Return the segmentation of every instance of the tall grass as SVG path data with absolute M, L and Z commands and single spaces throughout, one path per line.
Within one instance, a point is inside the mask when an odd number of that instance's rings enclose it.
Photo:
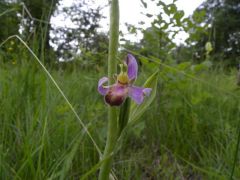
M 128 149 L 130 154 L 134 151 L 134 155 L 128 155 L 137 159 L 132 162 L 133 168 L 137 162 L 145 172 L 145 176 L 160 179 L 190 178 L 197 179 L 228 179 L 232 168 L 238 133 L 237 128 L 240 121 L 239 101 L 238 97 L 240 92 L 236 88 L 234 74 L 226 75 L 218 71 L 214 72 L 210 71 L 199 76 L 212 86 L 190 79 L 185 79 L 184 81 L 175 83 L 175 79 L 162 76 L 162 83 L 159 87 L 159 94 L 153 106 L 149 110 L 143 118 L 144 122 L 137 127 L 133 132 L 131 137 L 124 147 Z M 239 161 L 237 161 L 235 174 L 235 178 L 239 179 Z M 226 90 L 230 93 L 234 93 L 234 97 L 225 93 Z M 140 175 L 138 178 L 142 177 L 144 173 L 137 171 Z M 138 158 L 134 157 L 138 153 Z M 220 90 L 224 89 L 224 93 Z
M 6 179 L 42 179 L 48 177 L 63 177 L 64 172 L 69 177 L 81 175 L 92 167 L 98 160 L 98 154 L 92 144 L 85 132 L 76 120 L 69 107 L 56 89 L 37 65 L 31 62 L 13 65 L 10 63 L 1 68 L 1 102 L 1 107 L 0 111 L 1 117 L 1 171 L 1 178 Z M 105 119 L 105 112 L 100 100 L 94 95 L 96 87 L 95 84 L 96 76 L 90 74 L 87 76 L 83 73 L 72 72 L 71 74 L 61 74 L 55 71 L 53 74 L 60 85 L 66 93 L 73 105 L 87 125 L 92 134 L 95 134 L 95 141 L 102 141 L 99 131 L 95 131 L 98 126 L 102 126 L 100 119 Z M 78 173 L 71 173 L 75 167 Z M 82 165 L 82 168 L 77 167 Z
M 237 140 L 237 128 L 240 120 L 239 101 L 240 91 L 235 84 L 235 71 L 226 73 L 222 70 L 208 70 L 198 74 L 197 78 L 204 80 L 201 82 L 184 76 L 177 72 L 174 77 L 168 73 L 161 73 L 157 98 L 142 118 L 142 122 L 132 129 L 124 138 L 121 151 L 117 152 L 113 165 L 118 179 L 227 179 L 231 173 Z M 94 167 L 99 162 L 99 154 L 82 127 L 76 119 L 68 105 L 59 92 L 32 57 L 28 56 L 26 51 L 16 55 L 17 61 L 15 65 L 12 61 L 1 63 L 0 74 L 0 179 L 78 179 Z M 103 151 L 106 138 L 106 106 L 103 102 L 102 98 L 96 91 L 97 81 L 103 74 L 92 70 L 88 71 L 74 68 L 72 71 L 51 70 L 50 72 L 88 128 L 95 141 Z M 240 178 L 240 170 L 239 161 L 237 161 L 234 176 L 235 180 Z M 97 179 L 97 171 L 93 171 L 87 179 Z M 137 83 L 142 83 L 141 78 Z

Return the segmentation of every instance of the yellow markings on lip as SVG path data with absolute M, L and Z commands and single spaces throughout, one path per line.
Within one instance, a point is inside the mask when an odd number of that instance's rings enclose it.
M 127 73 L 122 72 L 118 75 L 117 80 L 118 82 L 122 84 L 128 84 L 129 83 L 129 79 Z
M 119 65 L 121 70 L 121 71 L 119 75 L 117 77 L 117 81 L 122 84 L 128 84 L 129 82 L 129 80 L 127 72 L 127 65 L 125 64 L 121 64 Z

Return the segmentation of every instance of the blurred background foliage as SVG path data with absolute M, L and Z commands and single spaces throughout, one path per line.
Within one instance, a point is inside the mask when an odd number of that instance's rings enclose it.
M 136 84 L 143 84 L 147 77 L 160 67 L 159 81 L 156 99 L 136 126 L 127 134 L 122 143 L 123 151 L 119 151 L 114 162 L 114 168 L 119 179 L 226 179 L 231 173 L 239 129 L 240 113 L 239 102 L 240 92 L 236 82 L 237 66 L 240 62 L 240 0 L 206 0 L 188 17 L 184 17 L 184 12 L 178 9 L 174 0 L 169 5 L 159 0 L 151 0 L 160 9 L 158 14 L 144 13 L 151 21 L 150 26 L 144 28 L 145 22 L 141 21 L 138 25 L 126 24 L 129 34 L 136 35 L 140 32 L 144 36 L 138 41 L 130 41 L 121 31 L 119 54 L 119 59 L 123 59 L 128 51 L 134 54 L 138 61 L 140 75 Z M 54 86 L 41 70 L 32 55 L 20 41 L 14 38 L 2 44 L 9 36 L 17 35 L 23 39 L 44 64 L 62 89 L 88 128 L 97 144 L 103 149 L 106 138 L 106 107 L 101 96 L 97 94 L 96 89 L 98 79 L 106 74 L 106 65 L 108 50 L 108 29 L 100 31 L 102 15 L 102 9 L 106 6 L 97 7 L 90 6 L 95 0 L 86 0 L 76 1 L 70 6 L 61 9 L 61 0 L 0 0 L 0 130 L 0 179 L 78 179 L 84 175 L 90 173 L 89 179 L 96 179 L 95 170 L 91 171 L 98 161 L 99 157 L 84 129 L 77 122 L 69 107 Z M 53 25 L 50 18 L 60 15 L 71 19 L 71 26 Z M 188 33 L 189 37 L 182 43 L 176 42 L 175 38 L 180 31 Z M 240 179 L 240 163 L 237 161 L 234 175 L 235 179 Z M 149 1 L 141 0 L 142 6 L 147 9 Z
M 199 63 L 205 60 L 206 56 L 205 49 L 205 44 L 210 41 L 214 49 L 211 53 L 211 59 L 214 63 L 226 66 L 233 66 L 239 63 L 240 51 L 240 18 L 240 7 L 238 0 L 208 0 L 203 2 L 194 12 L 191 16 L 185 17 L 183 11 L 178 9 L 174 1 L 170 4 L 155 0 L 156 6 L 159 7 L 159 14 L 144 14 L 152 20 L 151 26 L 146 28 L 142 26 L 135 26 L 130 24 L 126 24 L 130 33 L 135 34 L 139 30 L 143 35 L 142 39 L 138 42 L 131 42 L 122 36 L 121 40 L 123 48 L 130 48 L 136 50 L 142 55 L 149 57 L 154 56 L 164 61 L 168 59 L 173 59 L 178 63 L 185 61 L 191 61 L 194 63 Z M 5 40 L 9 35 L 17 34 L 26 41 L 38 56 L 47 64 L 54 64 L 60 61 L 70 61 L 74 60 L 83 66 L 102 65 L 107 53 L 108 41 L 107 29 L 103 32 L 98 31 L 100 26 L 100 21 L 103 17 L 100 11 L 105 7 L 93 7 L 88 5 L 95 2 L 92 0 L 76 1 L 70 7 L 58 8 L 62 1 L 56 0 L 49 1 L 37 0 L 30 1 L 26 0 L 17 0 L 13 1 L 7 0 L 1 0 L 0 3 L 1 16 L 0 21 L 1 22 L 0 37 L 1 41 Z M 72 24 L 68 27 L 67 25 L 53 27 L 51 24 L 51 17 L 60 15 L 66 17 L 70 17 Z M 189 34 L 189 37 L 181 44 L 174 42 L 175 37 L 179 31 L 183 31 Z M 143 7 L 147 8 L 147 1 L 142 0 Z M 146 22 L 139 22 L 143 26 Z M 51 54 L 51 56 L 46 56 L 46 54 Z

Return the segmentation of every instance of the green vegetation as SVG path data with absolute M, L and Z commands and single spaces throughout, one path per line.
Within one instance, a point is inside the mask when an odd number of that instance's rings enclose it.
M 119 60 L 128 52 L 132 53 L 138 60 L 140 75 L 135 84 L 141 86 L 150 75 L 160 68 L 155 99 L 142 116 L 128 130 L 123 132 L 114 156 L 112 174 L 120 180 L 141 179 L 230 179 L 233 171 L 232 179 L 240 179 L 240 165 L 238 149 L 240 126 L 240 89 L 237 83 L 237 70 L 233 65 L 239 63 L 238 38 L 239 31 L 238 26 L 231 25 L 232 41 L 228 43 L 228 37 L 221 35 L 214 36 L 208 28 L 200 25 L 202 21 L 208 21 L 205 15 L 211 12 L 202 10 L 208 7 L 213 1 L 206 1 L 204 5 L 196 11 L 192 17 L 185 18 L 182 11 L 178 11 L 174 3 L 167 5 L 160 1 L 155 0 L 156 4 L 162 8 L 164 13 L 173 18 L 171 22 L 162 19 L 162 14 L 154 18 L 152 26 L 146 29 L 140 27 L 128 26 L 130 32 L 134 33 L 138 30 L 142 31 L 144 36 L 140 43 L 132 43 L 122 37 L 123 43 L 120 49 Z M 76 32 L 68 29 L 60 29 L 61 33 L 69 35 L 64 45 L 55 49 L 49 46 L 49 27 L 42 23 L 36 24 L 30 22 L 34 20 L 24 17 L 19 18 L 14 12 L 20 12 L 22 5 L 10 1 L 0 0 L 0 22 L 4 25 L 0 30 L 0 179 L 28 180 L 33 179 L 98 179 L 100 166 L 104 161 L 99 161 L 100 157 L 96 144 L 103 154 L 107 136 L 107 106 L 104 102 L 102 97 L 97 91 L 97 83 L 99 78 L 107 74 L 107 56 L 108 38 L 107 34 L 96 32 L 99 25 L 99 9 L 95 11 L 82 12 L 80 8 L 73 7 L 64 11 L 74 14 L 81 11 L 83 16 L 73 19 L 77 22 L 86 22 Z M 168 28 L 174 26 L 193 32 L 186 43 L 178 46 L 172 41 L 173 37 Z M 16 36 L 4 41 L 13 34 L 18 34 L 37 56 L 47 69 L 71 104 L 69 104 L 30 51 Z M 41 17 L 35 17 L 50 22 L 50 16 L 55 13 L 53 9 L 41 10 L 42 5 L 38 5 L 38 10 L 42 12 Z M 26 18 L 28 23 L 24 25 L 24 34 L 19 33 L 19 24 L 22 18 Z M 216 15 L 221 18 L 225 6 L 217 3 Z M 82 34 L 85 38 L 79 38 L 75 49 L 71 49 L 71 41 Z M 35 0 L 25 6 L 30 10 L 39 0 Z M 212 50 L 207 53 L 205 46 L 207 42 L 211 42 Z M 234 46 L 234 52 L 219 51 Z M 92 18 L 92 23 L 84 21 L 84 15 Z M 59 62 L 58 58 L 67 58 L 72 61 Z M 215 22 L 215 28 L 221 27 L 221 20 Z M 54 10 L 59 5 L 57 1 L 53 1 Z M 231 10 L 231 5 L 238 1 L 227 1 Z M 232 14 L 239 12 L 239 4 L 234 6 L 237 11 Z M 71 106 L 73 107 L 80 119 L 76 117 Z M 147 8 L 147 3 L 142 0 L 143 5 Z M 90 32 L 89 23 L 94 26 Z M 228 34 L 228 28 L 224 28 L 224 32 Z M 85 1 L 80 7 L 86 6 Z M 61 39 L 51 39 L 52 42 Z M 201 55 L 196 58 L 195 53 Z M 149 18 L 154 16 L 148 13 Z M 80 48 L 81 54 L 77 53 Z
M 122 145 L 122 150 L 117 153 L 114 164 L 115 173 L 119 179 L 164 178 L 168 179 L 186 177 L 209 179 L 225 179 L 229 176 L 233 162 L 237 139 L 237 135 L 240 118 L 239 103 L 240 91 L 235 84 L 235 71 L 226 74 L 223 70 L 209 70 L 203 69 L 195 74 L 191 74 L 190 66 L 176 65 L 175 69 L 163 67 L 160 77 L 157 97 L 135 128 L 125 135 Z M 10 61 L 1 65 L 0 93 L 1 135 L 1 179 L 43 179 L 50 178 L 57 179 L 61 177 L 71 179 L 80 177 L 89 171 L 98 161 L 98 153 L 84 130 L 81 126 L 60 94 L 33 58 L 26 59 L 21 56 L 15 64 Z M 103 149 L 106 136 L 106 106 L 102 101 L 102 97 L 96 93 L 96 83 L 103 73 L 94 73 L 82 70 L 64 71 L 54 69 L 50 71 L 54 78 L 60 86 L 88 128 L 97 144 Z M 240 178 L 240 167 L 238 162 L 235 171 L 235 177 Z M 180 72 L 185 72 L 194 78 L 185 76 Z M 96 178 L 96 171 L 90 177 L 90 179 Z M 144 71 L 151 71 L 144 67 Z M 141 84 L 141 79 L 137 82 Z

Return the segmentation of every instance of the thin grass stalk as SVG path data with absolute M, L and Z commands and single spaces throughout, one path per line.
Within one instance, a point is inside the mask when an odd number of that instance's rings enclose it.
M 230 179 L 231 180 L 233 179 L 234 172 L 238 157 L 238 153 L 240 142 L 240 123 L 239 121 L 237 132 L 238 132 L 238 136 L 237 143 L 235 151 L 234 160 L 231 172 Z
M 119 5 L 118 0 L 112 0 L 111 2 L 110 17 L 110 36 L 109 45 L 108 66 L 108 70 L 109 84 L 113 84 L 114 82 L 113 76 L 116 72 L 117 70 L 117 53 L 118 49 L 119 33 Z M 113 156 L 113 151 L 116 144 L 118 133 L 117 112 L 117 108 L 115 107 L 110 107 L 109 105 L 108 110 L 108 127 L 107 140 L 104 152 L 103 158 L 104 160 L 107 156 L 108 158 L 102 164 L 100 169 L 99 180 L 105 180 L 109 179 L 109 173 L 110 173 Z
M 91 140 L 93 144 L 98 152 L 100 157 L 102 157 L 102 153 L 99 147 L 88 130 L 88 129 L 85 125 L 81 119 L 78 115 L 72 104 L 70 102 L 62 90 L 54 79 L 50 73 L 43 64 L 40 60 L 27 44 L 17 35 L 14 35 L 10 36 L 0 44 L 0 48 L 8 41 L 11 39 L 16 38 L 23 44 L 32 55 L 34 58 L 39 64 L 42 68 L 42 69 L 46 74 L 52 82 L 59 92 L 64 99 L 65 101 L 68 105 L 79 122 L 88 136 Z

